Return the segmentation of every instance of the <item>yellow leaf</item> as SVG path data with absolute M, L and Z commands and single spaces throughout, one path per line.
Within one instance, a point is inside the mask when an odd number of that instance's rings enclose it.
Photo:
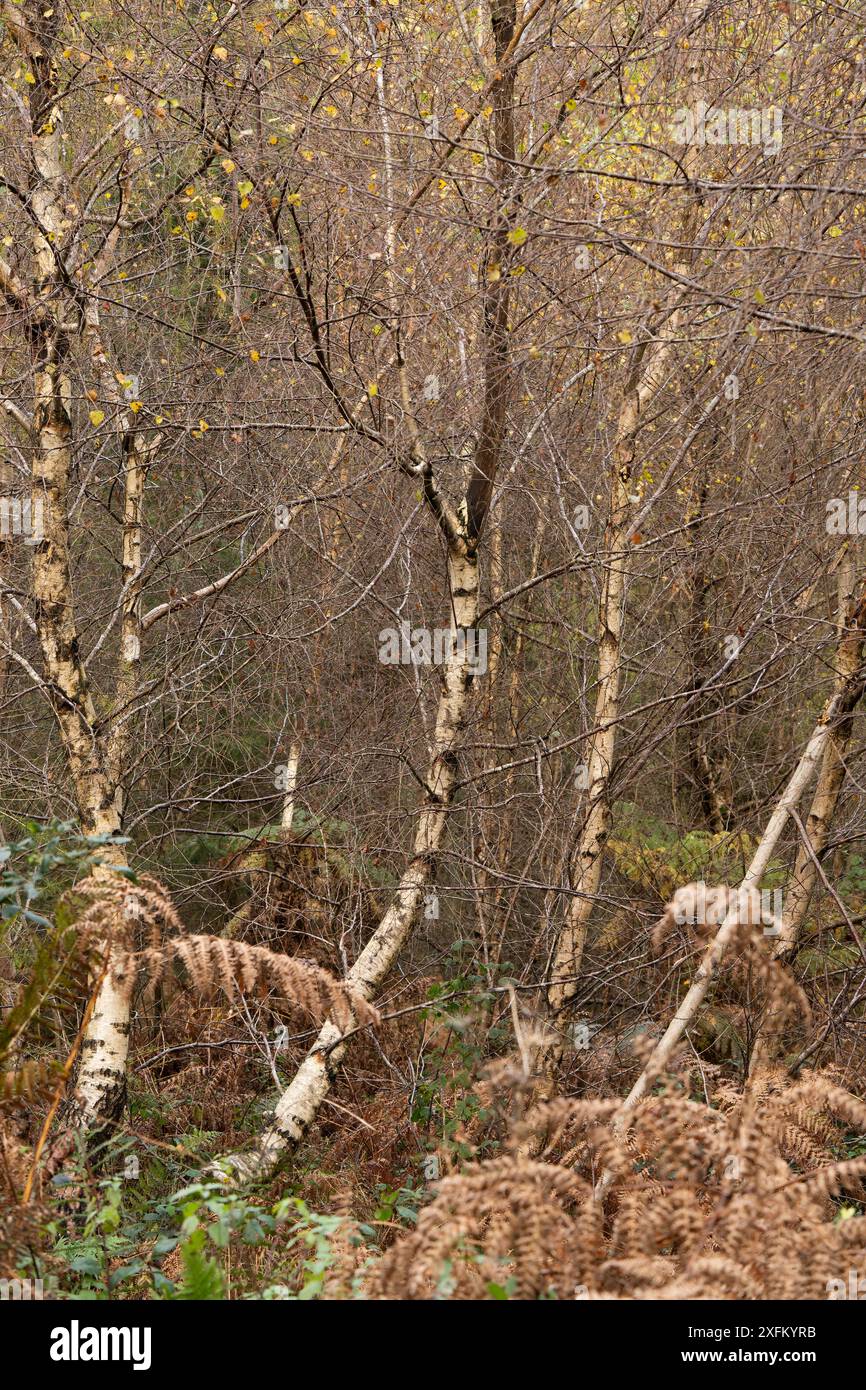
M 222 46 L 216 46 L 213 51 L 214 57 L 219 61 L 225 61 L 228 57 L 228 52 L 226 48 Z
M 211 219 L 216 222 L 219 223 L 223 221 L 225 217 L 225 209 L 222 205 L 216 204 L 209 209 L 209 214 Z
M 227 158 L 221 161 L 221 168 L 228 174 L 234 171 L 235 167 L 236 167 L 234 161 L 229 158 Z
M 625 329 L 617 333 L 617 338 L 620 343 L 625 344 L 631 343 L 632 339 L 632 335 L 630 331 Z
M 832 238 L 837 238 L 843 235 L 843 231 L 841 227 L 837 225 L 829 228 L 827 235 Z
M 368 384 L 368 394 L 371 398 L 375 398 L 378 394 L 378 386 L 376 382 L 372 382 Z
M 97 426 L 101 424 L 105 418 L 104 412 L 98 409 L 95 409 L 89 412 L 89 418 L 91 423 L 95 426 Z

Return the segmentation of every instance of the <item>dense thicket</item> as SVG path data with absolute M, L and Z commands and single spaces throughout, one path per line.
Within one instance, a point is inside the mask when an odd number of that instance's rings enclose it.
M 860 1250 L 866 876 L 862 724 L 866 583 L 863 541 L 864 20 L 845 6 L 678 0 L 380 0 L 45 4 L 4 0 L 2 12 L 0 555 L 0 752 L 3 1270 L 44 1274 L 52 1289 L 196 1295 L 417 1296 L 822 1297 Z M 736 909 L 661 915 L 678 887 L 698 882 L 763 891 L 769 918 Z M 175 1192 L 191 1182 L 222 1207 L 219 1245 L 182 1219 Z M 73 1186 L 62 1239 L 47 1235 L 59 1179 Z

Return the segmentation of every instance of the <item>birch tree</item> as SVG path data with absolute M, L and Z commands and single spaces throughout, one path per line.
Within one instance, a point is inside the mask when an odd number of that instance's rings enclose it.
M 496 203 L 487 231 L 482 335 L 484 374 L 478 441 L 464 494 L 456 509 L 443 493 L 424 448 L 412 413 L 402 341 L 397 337 L 397 372 L 409 437 L 404 473 L 420 482 L 427 508 L 443 539 L 446 552 L 449 638 L 437 711 L 431 761 L 427 771 L 411 855 L 389 909 L 345 978 L 371 999 L 388 975 L 417 920 L 426 888 L 431 884 L 458 778 L 460 742 L 467 723 L 475 676 L 471 644 L 479 616 L 479 545 L 503 451 L 510 386 L 509 311 L 511 296 L 508 268 L 512 257 L 514 213 L 509 196 L 515 150 L 515 71 L 511 62 L 517 35 L 515 0 L 493 0 L 490 15 L 497 75 L 492 90 Z M 216 1168 L 247 1180 L 267 1174 L 303 1138 L 328 1093 L 347 1046 L 338 1026 L 328 1021 L 277 1105 L 273 1125 L 262 1135 L 253 1151 L 220 1161 Z M 385 252 L 389 270 L 393 259 L 397 228 L 393 216 L 387 228 Z M 387 124 L 383 129 L 387 153 L 389 136 Z
M 96 877 L 127 868 L 127 852 L 122 842 L 126 788 L 137 710 L 150 690 L 141 670 L 143 638 L 174 614 L 218 596 L 261 561 L 285 533 L 275 529 L 244 562 L 195 590 L 175 593 L 143 612 L 142 512 L 144 495 L 164 438 L 158 410 L 144 409 L 131 378 L 101 324 L 106 284 L 116 272 L 121 237 L 134 238 L 139 182 L 148 185 L 144 152 L 136 143 L 141 117 L 119 86 L 136 87 L 137 76 L 110 89 L 106 97 L 108 124 L 89 150 L 66 131 L 82 67 L 92 54 L 63 45 L 78 31 L 59 9 L 8 2 L 3 15 L 24 76 L 18 108 L 21 131 L 20 167 L 4 176 L 7 204 L 18 208 L 19 261 L 30 266 L 27 280 L 8 260 L 0 260 L 0 287 L 31 368 L 30 407 L 9 402 L 6 409 L 30 455 L 32 515 L 41 517 L 40 534 L 31 548 L 32 617 L 25 615 L 39 642 L 40 673 L 17 646 L 6 649 L 50 705 L 63 747 L 80 822 L 86 834 L 109 841 L 97 852 Z M 73 571 L 73 492 L 83 452 L 94 445 L 113 448 L 122 496 L 115 615 L 87 658 Z M 83 1045 L 76 1114 L 84 1125 L 117 1118 L 123 1106 L 129 1030 L 128 1004 L 106 973 Z M 117 622 L 117 638 L 106 697 L 94 680 L 94 658 Z M 78 387 L 81 373 L 95 381 L 86 396 L 93 408 L 82 411 Z M 106 214 L 96 209 L 99 197 L 114 198 L 114 211 Z

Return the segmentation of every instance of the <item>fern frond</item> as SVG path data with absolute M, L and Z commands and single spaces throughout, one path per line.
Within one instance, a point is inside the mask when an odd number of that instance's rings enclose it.
M 62 1069 L 56 1062 L 28 1062 L 16 1070 L 0 1073 L 0 1104 L 12 1103 L 23 1099 L 32 1100 L 40 1098 L 50 1093 L 56 1084 Z
M 318 1022 L 330 1016 L 343 1031 L 355 1025 L 376 1024 L 379 1020 L 378 1012 L 359 990 L 338 980 L 322 968 L 304 960 L 279 954 L 262 947 L 209 935 L 190 935 L 173 938 L 160 946 L 118 955 L 113 975 L 119 986 L 131 991 L 135 983 L 143 980 L 150 984 L 174 977 L 178 969 L 189 986 L 207 999 L 220 989 L 230 998 L 243 994 L 274 992 Z

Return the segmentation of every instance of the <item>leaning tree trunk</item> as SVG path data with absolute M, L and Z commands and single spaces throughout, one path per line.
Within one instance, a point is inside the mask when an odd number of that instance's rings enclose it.
M 866 642 L 866 580 L 861 580 L 859 598 L 855 578 L 855 557 L 849 541 L 838 575 L 839 610 L 834 692 L 838 707 L 838 716 L 827 736 L 816 786 L 805 827 L 805 840 L 798 843 L 794 867 L 786 893 L 779 934 L 774 953 L 777 959 L 789 958 L 794 950 L 819 877 L 818 863 L 826 846 L 845 778 L 847 752 L 853 732 L 855 711 L 864 689 L 863 659 Z M 752 1052 L 749 1070 L 753 1073 L 772 1059 L 782 1046 L 782 1020 L 770 1012 L 761 1025 Z
M 479 611 L 478 543 L 488 512 L 507 431 L 507 409 L 512 385 L 509 322 L 514 211 L 508 197 L 515 155 L 515 69 L 511 59 L 518 32 L 515 0 L 492 0 L 490 15 L 497 65 L 497 78 L 492 92 L 496 204 L 487 239 L 486 263 L 483 267 L 483 393 L 479 434 L 463 499 L 456 511 L 442 492 L 425 451 L 412 408 L 398 315 L 394 327 L 399 392 L 409 436 L 409 460 L 402 469 L 422 485 L 424 499 L 446 542 L 450 601 L 450 640 L 437 712 L 433 748 L 411 856 L 390 908 L 348 973 L 347 980 L 370 999 L 382 985 L 418 919 L 425 889 L 431 883 L 457 781 L 458 753 L 469 712 L 474 676 L 472 650 L 465 634 L 475 630 Z M 247 1179 L 267 1174 L 303 1138 L 326 1097 L 347 1046 L 340 1029 L 328 1021 L 276 1107 L 275 1121 L 250 1153 L 218 1159 L 212 1168 Z M 391 287 L 396 240 L 391 189 L 390 141 L 383 62 L 376 71 L 383 128 L 387 198 L 393 214 L 385 233 L 386 272 Z M 485 273 L 495 265 L 498 274 Z
M 849 548 L 839 569 L 839 638 L 836 655 L 835 693 L 839 702 L 839 718 L 829 733 L 814 795 L 805 827 L 808 844 L 799 843 L 791 881 L 787 890 L 779 937 L 776 944 L 776 956 L 785 957 L 792 953 L 817 883 L 818 869 L 816 862 L 824 852 L 844 781 L 846 756 L 853 732 L 855 708 L 861 696 L 866 614 L 866 580 L 858 599 L 855 577 L 855 558 Z
M 611 816 L 610 780 L 615 757 L 621 696 L 623 621 L 633 545 L 633 508 L 630 498 L 637 436 L 644 414 L 664 384 L 673 349 L 673 341 L 682 323 L 682 307 L 672 309 L 665 332 L 649 352 L 649 361 L 642 369 L 639 357 L 619 417 L 611 474 L 610 510 L 603 551 L 604 572 L 599 609 L 599 651 L 594 727 L 590 740 L 587 762 L 588 801 L 574 858 L 570 905 L 554 951 L 548 994 L 549 1012 L 556 1019 L 575 996 L 589 922 L 600 885 L 604 850 L 610 832 Z
M 612 1122 L 614 1132 L 621 1135 L 627 1130 L 630 1115 L 665 1069 L 673 1053 L 689 1026 L 693 1023 L 726 954 L 739 932 L 739 904 L 735 896 L 732 906 L 707 949 L 694 976 L 688 992 Z M 759 889 L 761 881 L 791 812 L 797 805 L 823 757 L 837 720 L 846 713 L 846 700 L 837 692 L 828 700 L 800 760 L 772 814 L 740 886 L 741 890 Z M 598 1198 L 604 1197 L 612 1181 L 612 1175 L 608 1169 L 602 1176 L 596 1191 Z M 856 704 L 863 692 L 862 669 L 850 691 Z M 866 616 L 866 599 L 861 604 L 861 624 Z
M 548 1014 L 555 1027 L 576 994 L 590 919 L 601 882 L 604 851 L 610 831 L 612 812 L 610 784 L 615 759 L 622 684 L 622 642 L 625 604 L 634 546 L 633 471 L 639 433 L 647 412 L 664 387 L 684 318 L 684 291 L 678 287 L 669 294 L 666 314 L 655 337 L 636 351 L 630 378 L 621 404 L 611 462 L 609 512 L 603 548 L 603 578 L 598 617 L 599 645 L 595 718 L 587 756 L 587 801 L 572 867 L 571 897 L 564 922 L 554 948 L 547 997 Z M 674 269 L 684 279 L 690 273 L 699 202 L 688 199 L 674 238 L 683 249 Z M 542 1049 L 540 1064 L 549 1082 L 561 1058 L 564 1039 L 561 1030 Z M 693 175 L 697 151 L 691 147 L 685 154 L 686 171 Z
M 418 918 L 425 889 L 431 881 L 457 779 L 458 750 L 467 720 L 474 676 L 469 647 L 460 634 L 475 628 L 478 611 L 478 568 L 474 548 L 459 540 L 449 547 L 448 566 L 452 613 L 449 650 L 444 669 L 444 683 L 438 706 L 433 750 L 410 861 L 388 911 L 347 975 L 347 981 L 371 999 L 391 969 Z M 264 1133 L 253 1151 L 218 1161 L 221 1171 L 230 1168 L 244 1180 L 264 1175 L 304 1136 L 328 1093 L 347 1046 L 339 1029 L 330 1021 L 323 1026 L 316 1041 L 276 1108 L 274 1124 Z

